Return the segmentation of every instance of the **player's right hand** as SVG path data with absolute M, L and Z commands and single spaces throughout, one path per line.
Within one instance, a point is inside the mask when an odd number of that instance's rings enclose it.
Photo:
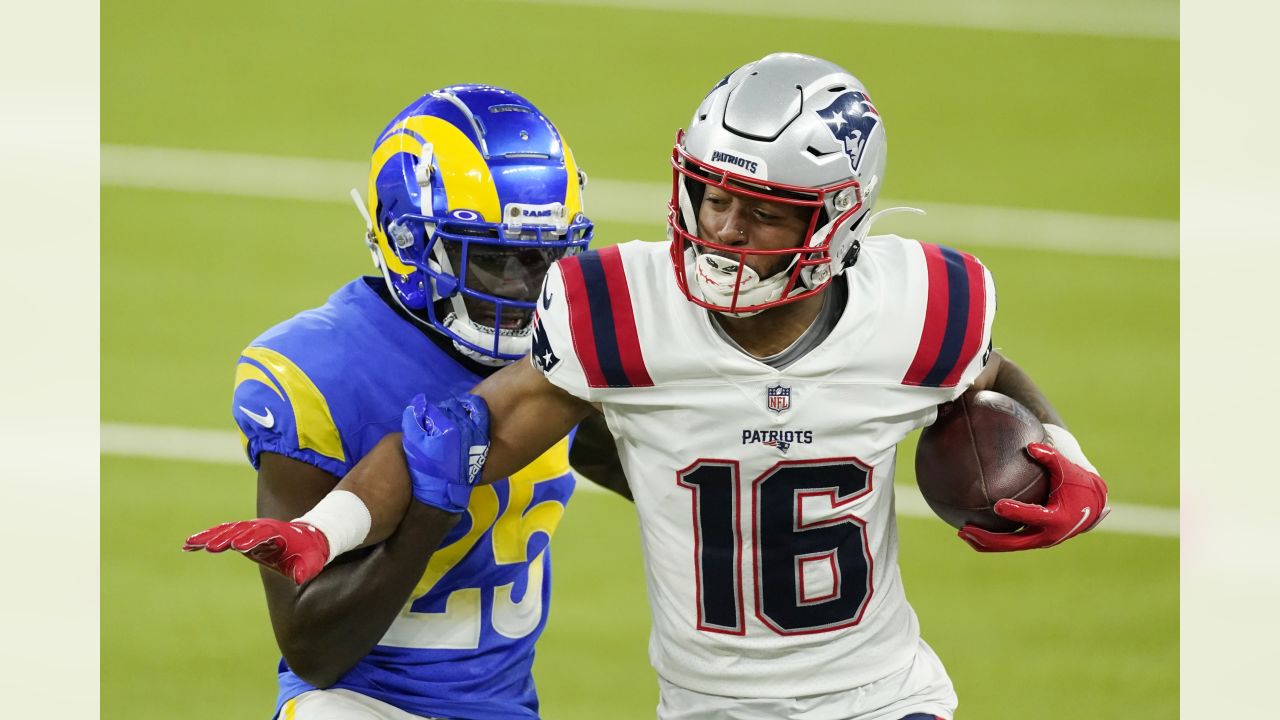
M 231 549 L 261 565 L 292 579 L 296 584 L 301 585 L 318 575 L 325 565 L 329 555 L 329 543 L 324 533 L 307 523 L 266 518 L 224 523 L 192 535 L 184 543 L 183 550 L 189 552 L 201 550 L 218 553 Z
M 1103 520 L 1110 511 L 1107 501 L 1108 486 L 1097 473 L 1071 460 L 1051 444 L 1033 443 L 1026 447 L 1031 458 L 1045 467 L 1049 474 L 1051 490 L 1044 506 L 1005 499 L 996 502 L 993 509 L 998 516 L 1024 524 L 1024 529 L 1010 533 L 995 533 L 970 524 L 965 525 L 958 535 L 978 552 L 1005 552 L 1052 547 L 1091 529 Z
M 403 446 L 416 500 L 454 514 L 466 511 L 473 485 L 480 479 L 489 447 L 488 431 L 489 418 L 487 405 L 482 398 L 470 394 L 450 398 L 432 405 L 420 393 L 405 410 L 402 421 Z

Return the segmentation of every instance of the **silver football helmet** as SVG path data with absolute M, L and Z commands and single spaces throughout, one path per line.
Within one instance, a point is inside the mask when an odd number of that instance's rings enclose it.
M 689 300 L 710 310 L 743 317 L 815 294 L 857 259 L 860 243 L 869 228 L 868 215 L 882 183 L 887 149 L 883 121 L 861 82 L 843 68 L 816 57 L 792 53 L 775 53 L 736 69 L 717 84 L 698 107 L 687 131 L 678 134 L 672 157 L 674 180 L 668 220 L 672 257 L 679 286 Z M 811 214 L 806 232 L 788 265 L 770 277 L 760 277 L 746 264 L 747 255 L 759 254 L 779 255 L 777 250 L 761 251 L 717 244 L 698 228 L 698 211 L 707 186 L 719 187 L 734 194 L 807 208 Z

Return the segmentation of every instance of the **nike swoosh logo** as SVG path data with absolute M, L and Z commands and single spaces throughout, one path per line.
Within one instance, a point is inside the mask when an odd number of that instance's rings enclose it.
M 548 293 L 548 287 L 544 284 L 542 296 L 542 305 L 543 309 L 549 309 L 550 305 L 553 295 Z
M 1086 506 L 1083 510 L 1081 519 L 1073 527 L 1064 537 L 1053 544 L 1054 545 L 1058 544 L 1074 536 L 1081 527 L 1088 521 L 1092 514 L 1091 507 Z
M 253 412 L 242 406 L 238 407 L 246 416 L 265 428 L 273 428 L 275 421 L 273 414 L 269 408 L 264 408 L 266 415 L 261 415 Z

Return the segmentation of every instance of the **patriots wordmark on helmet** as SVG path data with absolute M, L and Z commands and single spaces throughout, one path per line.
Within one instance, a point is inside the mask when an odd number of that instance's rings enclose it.
M 850 91 L 842 94 L 827 107 L 817 111 L 835 138 L 843 143 L 844 149 L 850 160 L 851 168 L 854 172 L 858 172 L 867 140 L 880 121 L 878 112 L 865 94 L 857 91 Z
M 740 167 L 753 174 L 757 172 L 758 168 L 758 162 L 750 160 L 717 150 L 712 152 L 711 161 L 713 163 L 721 162 L 726 163 Z

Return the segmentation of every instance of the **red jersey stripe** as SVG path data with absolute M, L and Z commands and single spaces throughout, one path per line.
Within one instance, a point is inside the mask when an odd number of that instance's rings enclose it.
M 590 305 L 586 285 L 578 256 L 570 256 L 559 261 L 564 284 L 569 317 L 569 325 L 575 352 L 581 364 L 589 386 L 594 387 L 607 385 L 598 357 L 591 318 Z
M 633 306 L 625 273 L 618 246 L 610 246 L 600 250 L 599 254 L 603 267 L 610 299 L 619 354 L 626 377 L 632 387 L 651 387 L 653 382 L 648 373 L 644 362 L 635 321 Z
M 927 304 L 921 338 L 914 358 L 902 382 L 909 385 L 920 385 L 934 365 L 940 353 L 946 328 L 949 299 L 949 287 L 945 262 L 940 247 L 934 244 L 920 243 L 926 260 L 928 288 Z

